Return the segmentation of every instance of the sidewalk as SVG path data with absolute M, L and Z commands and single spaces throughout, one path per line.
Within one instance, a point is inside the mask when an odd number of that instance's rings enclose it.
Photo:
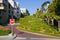
M 56 39 L 46 38 L 17 38 L 13 40 L 60 40 L 60 39 Z
M 0 36 L 0 40 L 11 40 L 16 38 L 16 37 L 15 33 L 14 35 L 10 34 L 5 36 Z

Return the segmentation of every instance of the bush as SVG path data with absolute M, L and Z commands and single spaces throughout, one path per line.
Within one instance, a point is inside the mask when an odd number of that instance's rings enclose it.
M 60 36 L 59 34 L 60 33 L 56 31 L 58 30 L 56 30 L 52 27 L 48 25 L 46 25 L 48 24 L 41 19 L 42 18 L 37 18 L 32 16 L 28 16 L 24 18 L 21 18 L 19 23 L 21 24 L 19 25 L 18 29 L 31 32 L 42 34 L 52 35 L 56 36 Z
M 0 36 L 3 35 L 7 35 L 12 32 L 8 29 L 1 26 L 0 27 Z

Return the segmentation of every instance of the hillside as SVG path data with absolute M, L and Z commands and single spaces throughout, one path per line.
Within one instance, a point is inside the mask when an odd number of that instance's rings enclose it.
M 36 18 L 32 16 L 26 16 L 28 17 L 20 18 L 18 22 L 21 24 L 18 26 L 19 31 L 20 30 L 22 30 L 35 33 L 41 34 L 45 34 L 55 36 L 60 36 L 59 32 L 58 32 L 52 27 L 48 25 L 47 26 L 47 22 L 46 24 L 41 18 Z

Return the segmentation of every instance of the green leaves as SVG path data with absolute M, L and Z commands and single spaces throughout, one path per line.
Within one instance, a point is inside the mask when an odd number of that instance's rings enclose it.
M 0 26 L 0 36 L 5 35 L 7 35 L 12 32 L 8 29 Z
M 46 25 L 48 24 L 44 22 L 41 18 L 37 18 L 32 16 L 26 16 L 25 18 L 21 18 L 20 21 L 20 25 L 18 27 L 19 30 L 22 30 L 32 32 L 40 34 L 45 34 L 50 35 L 59 36 L 59 32 L 57 32 L 54 28 L 49 26 L 50 25 Z
M 51 12 L 49 13 L 54 12 L 55 12 L 56 15 L 60 15 L 60 10 L 59 12 L 60 8 L 60 0 L 53 0 L 53 1 L 49 7 L 48 8 L 48 12 Z

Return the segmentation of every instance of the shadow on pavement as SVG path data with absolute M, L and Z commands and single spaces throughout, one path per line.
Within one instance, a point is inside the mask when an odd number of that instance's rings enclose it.
M 17 34 L 24 34 L 24 32 L 20 32 Z

